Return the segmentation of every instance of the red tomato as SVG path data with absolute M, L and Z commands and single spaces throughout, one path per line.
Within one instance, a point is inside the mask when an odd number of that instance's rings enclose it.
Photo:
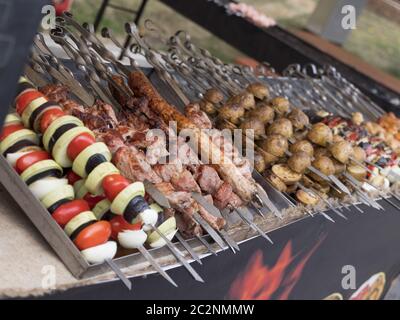
M 63 228 L 71 219 L 80 213 L 85 211 L 89 211 L 90 209 L 88 204 L 85 200 L 79 199 L 75 200 L 73 200 L 60 206 L 53 212 L 52 216 L 55 221 Z
M 112 174 L 105 177 L 102 182 L 102 185 L 105 195 L 109 201 L 113 201 L 118 194 L 124 189 L 128 186 L 130 185 L 130 181 L 126 179 L 126 178 L 119 174 Z
M 24 126 L 21 124 L 12 124 L 5 126 L 2 131 L 0 135 L 0 141 L 4 140 L 7 136 L 13 133 L 22 129 L 24 129 Z
M 16 110 L 19 115 L 22 115 L 23 112 L 30 103 L 34 100 L 40 97 L 44 97 L 44 95 L 40 92 L 36 90 L 32 91 L 28 91 L 20 95 L 16 100 Z
M 90 208 L 90 209 L 94 208 L 97 203 L 105 199 L 105 196 L 101 195 L 100 196 L 96 196 L 89 193 L 87 193 L 84 197 L 83 199 L 87 202 Z
M 65 113 L 60 109 L 49 109 L 43 114 L 40 120 L 40 129 L 41 133 L 44 133 L 51 123 L 56 119 L 60 117 L 65 115 Z
M 51 159 L 50 155 L 46 151 L 40 150 L 42 151 L 33 151 L 19 158 L 16 163 L 16 169 L 19 174 L 20 174 L 32 165 L 40 161 L 48 159 Z
M 76 173 L 71 170 L 67 173 L 66 177 L 68 181 L 68 185 L 69 184 L 73 186 L 76 181 L 81 180 L 81 177 L 76 174 Z
M 118 233 L 123 231 L 126 230 L 140 230 L 142 226 L 142 222 L 139 222 L 135 224 L 131 224 L 126 221 L 123 217 L 124 216 L 117 215 L 110 220 L 111 228 L 112 229 L 111 238 L 114 240 L 118 240 Z
M 67 148 L 67 154 L 70 160 L 73 161 L 85 148 L 94 143 L 95 143 L 95 138 L 90 134 L 86 132 L 75 137 L 69 144 Z
M 77 236 L 74 241 L 74 243 L 80 250 L 84 250 L 107 242 L 110 237 L 111 233 L 111 224 L 107 221 L 99 221 L 83 229 Z

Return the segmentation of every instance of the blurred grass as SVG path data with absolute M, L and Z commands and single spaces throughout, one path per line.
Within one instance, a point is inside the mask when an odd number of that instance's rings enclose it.
M 353 31 L 343 47 L 371 64 L 395 76 L 400 78 L 400 66 L 399 62 L 400 52 L 400 25 L 376 14 L 369 10 L 364 10 L 357 22 L 357 29 Z M 153 19 L 163 31 L 164 36 L 169 36 L 179 29 L 187 30 L 191 35 L 194 41 L 201 47 L 207 48 L 211 53 L 226 61 L 230 62 L 243 54 L 234 48 L 172 10 L 156 0 L 150 0 L 146 8 L 141 23 L 147 18 Z M 244 0 L 243 2 L 253 5 L 262 12 L 276 19 L 281 26 L 288 28 L 305 28 L 309 16 L 314 10 L 318 0 Z M 132 21 L 132 17 L 128 14 L 112 9 L 107 9 L 101 26 L 106 26 L 112 29 L 115 35 L 122 40 L 124 36 L 123 25 L 125 21 Z M 76 18 L 82 22 L 86 21 L 93 22 L 97 11 L 102 1 L 98 0 L 75 0 L 72 11 Z M 124 6 L 134 9 L 139 6 L 140 0 L 111 0 L 113 4 Z

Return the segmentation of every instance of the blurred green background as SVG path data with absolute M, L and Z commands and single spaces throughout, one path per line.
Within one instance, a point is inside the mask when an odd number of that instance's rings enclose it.
M 358 56 L 369 63 L 399 78 L 400 74 L 400 12 L 393 12 L 394 19 L 380 13 L 377 9 L 377 0 L 370 2 L 357 21 L 357 29 L 353 31 L 344 45 L 345 49 Z M 232 61 L 243 54 L 238 51 L 195 24 L 191 22 L 156 0 L 150 0 L 146 8 L 143 17 L 142 22 L 147 18 L 153 19 L 163 31 L 164 35 L 170 35 L 179 29 L 187 30 L 198 45 L 207 49 L 217 56 L 226 61 Z M 299 29 L 304 28 L 310 15 L 314 10 L 318 0 L 243 0 L 242 2 L 251 4 L 265 14 L 274 18 L 282 26 L 290 29 Z M 102 0 L 75 0 L 71 11 L 79 21 L 93 22 Z M 124 22 L 132 20 L 131 15 L 112 9 L 107 9 L 106 14 L 102 22 L 102 26 L 107 26 L 113 29 L 115 34 L 122 39 L 124 35 L 123 26 Z M 139 6 L 140 0 L 112 0 L 113 4 L 135 8 Z

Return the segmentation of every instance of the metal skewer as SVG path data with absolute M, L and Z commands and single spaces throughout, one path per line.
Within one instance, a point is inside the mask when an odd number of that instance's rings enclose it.
M 105 260 L 105 261 L 108 265 L 114 272 L 122 282 L 128 289 L 130 292 L 132 288 L 132 284 L 131 282 L 125 275 L 121 270 L 114 262 L 113 260 L 109 259 Z

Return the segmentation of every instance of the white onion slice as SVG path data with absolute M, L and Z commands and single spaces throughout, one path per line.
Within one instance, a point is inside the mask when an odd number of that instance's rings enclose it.
M 97 246 L 86 249 L 82 251 L 81 252 L 85 259 L 91 264 L 97 264 L 102 263 L 106 260 L 108 259 L 112 259 L 115 255 L 117 250 L 117 246 L 116 242 L 112 241 L 109 241 L 105 243 Z
M 147 234 L 142 229 L 140 230 L 127 230 L 123 231 L 118 234 L 118 240 L 120 245 L 125 248 L 129 249 L 133 249 L 138 248 L 138 247 L 143 245 L 147 238 Z
M 166 243 L 164 239 L 161 236 L 159 239 L 149 244 L 150 247 L 155 248 L 163 247 Z M 166 235 L 165 236 L 167 239 L 171 241 L 175 235 L 178 230 L 179 229 L 176 229 Z
M 139 214 L 140 218 L 144 224 L 143 229 L 145 231 L 149 231 L 152 229 L 151 226 L 155 226 L 157 222 L 158 218 L 158 214 L 155 210 L 151 209 L 147 209 L 145 210 Z
M 40 200 L 41 200 L 49 193 L 53 191 L 61 186 L 66 185 L 68 184 L 68 180 L 63 178 L 47 177 L 36 181 L 29 185 L 29 188 L 34 195 L 34 196 Z
M 8 153 L 6 157 L 6 159 L 9 163 L 11 166 L 15 167 L 17 160 L 24 155 L 28 154 L 29 153 L 33 151 L 26 151 L 24 152 Z

